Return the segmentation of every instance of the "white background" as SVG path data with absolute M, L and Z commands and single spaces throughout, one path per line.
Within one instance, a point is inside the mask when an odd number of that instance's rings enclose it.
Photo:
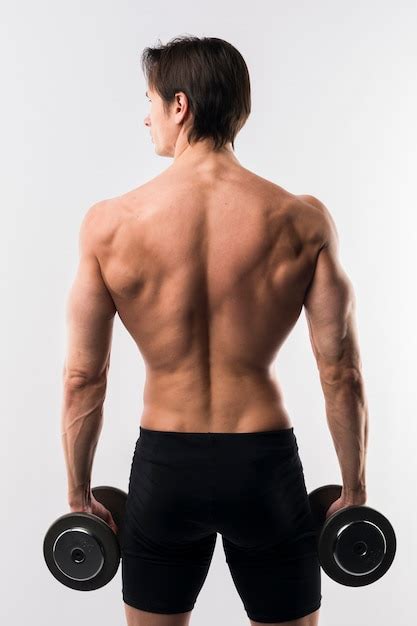
M 408 626 L 414 619 L 417 508 L 415 501 L 417 419 L 415 306 L 416 230 L 415 175 L 417 168 L 417 122 L 416 43 L 417 5 L 410 1 L 339 1 L 211 2 L 153 2 L 93 0 L 1 1 L 0 59 L 1 65 L 0 165 L 1 169 L 1 397 L 1 587 L 0 620 L 6 625 L 69 626 L 97 623 L 114 626 L 125 624 L 121 593 L 121 567 L 108 586 L 86 594 L 62 586 L 49 573 L 42 555 L 43 535 L 57 517 L 67 512 L 65 467 L 60 438 L 61 374 L 65 355 L 65 302 L 78 262 L 78 231 L 84 213 L 95 202 L 132 190 L 170 165 L 172 160 L 157 156 L 143 121 L 149 106 L 144 95 L 146 84 L 138 62 L 143 48 L 182 34 L 223 37 L 237 47 L 247 62 L 252 84 L 252 113 L 234 145 L 241 164 L 295 193 L 316 195 L 329 207 L 338 228 L 342 262 L 356 290 L 358 324 L 370 420 L 367 474 L 368 505 L 382 511 L 392 522 L 397 534 L 397 556 L 388 574 L 373 585 L 355 589 L 336 584 L 322 572 L 321 626 L 376 625 Z M 277 360 L 276 370 L 296 433 L 308 490 L 342 479 L 326 422 L 323 399 L 303 313 Z M 103 430 L 93 467 L 93 484 L 111 484 L 125 490 L 141 414 L 144 368 L 135 345 L 116 316 Z M 229 574 L 219 536 L 211 568 L 190 620 L 194 626 L 224 625 L 239 626 L 249 622 Z

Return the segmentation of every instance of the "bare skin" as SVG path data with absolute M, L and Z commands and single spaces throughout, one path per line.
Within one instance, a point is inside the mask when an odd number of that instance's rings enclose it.
M 167 171 L 150 182 L 118 199 L 103 218 L 109 231 L 99 255 L 103 277 L 115 302 L 120 318 L 138 346 L 146 364 L 146 380 L 141 424 L 146 428 L 190 432 L 237 432 L 289 428 L 292 424 L 284 405 L 280 386 L 271 370 L 271 365 L 302 311 L 305 292 L 313 274 L 316 258 L 323 241 L 322 216 L 319 210 L 300 198 L 235 164 L 209 167 L 201 163 L 190 172 L 172 173 Z

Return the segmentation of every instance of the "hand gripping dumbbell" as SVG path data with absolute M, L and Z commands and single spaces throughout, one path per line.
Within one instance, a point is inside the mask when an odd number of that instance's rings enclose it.
M 393 562 L 396 550 L 396 537 L 392 526 L 386 517 L 370 507 L 353 505 L 337 511 L 326 520 L 326 514 L 332 503 L 341 497 L 342 489 L 341 485 L 327 485 L 312 491 L 309 495 L 309 500 L 317 536 L 319 561 L 323 569 L 329 577 L 341 584 L 354 587 L 367 585 L 373 583 L 384 575 Z
M 110 511 L 118 529 L 117 536 L 105 521 L 93 514 L 81 512 L 72 512 L 59 517 L 51 526 L 45 535 L 43 547 L 44 556 L 47 566 L 55 578 L 65 585 L 73 589 L 87 591 L 99 588 L 107 584 L 114 576 L 118 569 L 121 555 L 118 537 L 121 531 L 124 517 L 127 495 L 124 491 L 113 487 L 101 486 L 92 489 L 93 496 Z

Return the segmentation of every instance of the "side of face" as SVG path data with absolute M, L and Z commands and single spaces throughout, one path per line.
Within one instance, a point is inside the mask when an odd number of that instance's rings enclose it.
M 176 95 L 176 99 L 169 109 L 167 114 L 163 107 L 163 101 L 159 94 L 148 86 L 146 94 L 149 102 L 150 107 L 148 115 L 144 118 L 144 124 L 149 128 L 156 154 L 163 156 L 173 157 L 175 152 L 175 147 L 182 127 L 181 123 L 184 117 L 187 107 L 187 102 L 182 93 Z

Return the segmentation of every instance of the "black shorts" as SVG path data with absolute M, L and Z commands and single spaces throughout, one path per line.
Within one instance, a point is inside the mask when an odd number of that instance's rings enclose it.
M 217 533 L 221 533 L 225 557 L 235 586 L 250 619 L 266 623 L 295 620 L 313 612 L 321 606 L 321 574 L 312 517 L 294 428 L 246 433 L 190 433 L 152 430 L 141 427 L 131 466 L 126 513 L 120 535 L 122 559 L 122 590 L 124 602 L 133 607 L 149 612 L 173 614 L 192 610 L 207 575 L 217 539 Z

